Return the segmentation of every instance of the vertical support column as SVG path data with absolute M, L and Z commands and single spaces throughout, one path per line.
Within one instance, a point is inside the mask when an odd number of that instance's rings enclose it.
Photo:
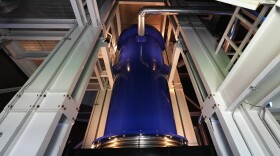
M 181 55 L 185 64 L 186 67 L 192 83 L 193 85 L 194 90 L 200 106 L 203 104 L 203 99 L 205 98 L 202 98 L 207 96 L 208 95 L 203 95 L 202 86 L 203 88 L 202 82 L 197 80 L 198 76 L 199 78 L 197 71 L 194 70 L 194 68 L 195 68 L 193 63 L 189 60 L 188 61 L 187 55 L 189 54 L 185 54 L 183 51 L 181 54 Z
M 117 24 L 118 36 L 120 36 L 122 30 L 121 25 L 120 12 L 120 6 L 118 5 L 116 12 L 116 18 Z
M 182 121 L 181 123 L 181 118 L 177 102 L 176 95 L 174 88 L 172 88 L 170 89 L 170 93 L 172 108 L 174 116 L 174 118 L 176 126 L 176 130 L 178 135 L 185 136 L 185 134 L 183 130 Z M 163 57 L 164 61 L 165 64 L 169 64 L 168 58 L 167 55 L 167 51 L 170 51 L 166 49 L 163 53 Z
M 193 62 L 206 90 L 208 95 L 212 92 L 215 92 L 223 81 L 226 73 L 224 71 L 226 65 L 229 60 L 227 55 L 223 53 L 215 54 L 214 52 L 216 44 L 215 38 L 210 34 L 208 30 L 204 27 L 199 26 L 199 28 L 192 26 L 187 25 L 188 26 L 182 26 L 180 30 L 181 35 L 184 42 L 188 49 Z M 183 20 L 183 19 L 178 20 L 182 25 L 186 25 Z M 199 19 L 194 18 L 197 23 Z
M 269 126 L 267 125 L 266 121 L 264 121 L 265 114 L 262 115 L 263 110 L 269 111 L 265 108 L 261 110 L 257 109 L 252 109 L 250 105 L 243 104 L 237 109 L 236 109 L 234 114 L 236 119 L 236 124 L 239 125 L 241 133 L 245 136 L 244 137 L 248 143 L 248 147 L 249 145 L 251 149 L 255 149 L 251 152 L 255 155 L 259 154 L 262 155 L 277 155 L 280 151 L 279 145 L 276 140 L 279 139 L 274 136 L 272 131 L 269 130 Z M 278 127 L 279 127 L 279 123 L 276 123 Z M 277 133 L 279 133 L 279 129 L 278 128 Z
M 187 101 L 186 103 L 184 92 L 182 88 L 177 88 L 179 89 L 175 89 L 176 94 L 179 108 L 182 120 L 183 128 L 185 132 L 185 136 L 188 140 L 188 145 L 191 146 L 197 146 L 198 144 L 197 139 L 195 134 L 194 129 L 191 118 L 190 113 L 189 111 Z
M 117 40 L 115 39 L 117 39 L 116 35 L 117 37 L 116 29 L 115 31 L 115 26 L 113 21 L 112 19 L 111 27 L 110 25 L 112 36 L 112 45 L 114 48 L 117 44 Z
M 110 90 L 109 88 L 106 93 L 106 97 L 103 105 L 102 112 L 100 119 L 100 121 L 97 133 L 96 138 L 102 137 L 104 135 L 106 124 L 108 114 L 110 103 L 112 92 L 111 88 Z
M 168 46 L 170 42 L 171 33 L 172 29 L 171 23 L 169 21 L 168 26 L 167 34 L 166 41 L 166 46 Z
M 161 33 L 163 38 L 164 38 L 166 25 L 167 15 L 165 15 L 161 18 L 164 18 L 162 20 Z
M 84 8 L 82 1 L 83 0 L 70 0 L 72 6 L 77 22 L 79 26 L 79 27 L 83 27 L 87 22 L 87 21 Z
M 111 69 L 111 65 L 110 58 L 108 52 L 107 43 L 103 43 L 103 47 L 102 45 L 100 49 L 104 60 L 104 62 L 107 73 L 108 78 L 111 89 L 113 88 L 113 82 L 114 84 L 113 77 Z
M 181 51 L 182 51 L 181 45 L 177 43 L 175 43 L 173 51 L 171 60 L 170 61 L 170 66 L 171 68 L 169 76 L 168 83 L 170 85 L 172 85 L 173 79 L 174 79 L 175 71 L 177 71 L 177 65 Z
M 182 123 L 178 105 L 176 96 L 175 89 L 170 89 L 170 94 L 172 106 L 173 113 L 174 115 L 174 119 L 175 121 L 177 134 L 182 136 L 186 136 L 184 132 L 183 126 Z
M 87 83 L 93 70 L 93 65 L 97 59 L 97 54 L 93 49 L 96 42 L 101 31 L 100 27 L 87 26 L 85 27 L 79 27 L 75 26 L 68 35 L 71 40 L 63 40 L 60 45 L 50 55 L 39 68 L 31 77 L 23 87 L 0 114 L 0 131 L 3 134 L 0 138 L 0 155 L 60 155 L 65 145 L 72 126 L 78 113 L 81 98 L 84 94 Z
M 97 138 L 97 134 L 99 125 L 100 117 L 101 119 L 102 109 L 104 105 L 104 100 L 106 96 L 106 90 L 99 90 L 97 94 L 95 102 L 94 102 L 92 111 L 91 115 L 86 132 L 85 136 L 83 141 L 82 148 L 91 148 L 92 142 Z
M 177 65 L 180 54 L 182 50 L 181 45 L 177 43 L 174 46 L 173 53 L 171 54 L 170 46 L 167 46 L 166 50 L 169 61 L 173 63 L 172 64 L 169 80 L 170 94 L 171 96 L 173 111 L 175 116 L 174 117 L 178 134 L 181 135 L 180 133 L 184 133 L 182 134 L 187 138 L 189 147 L 190 146 L 197 146 L 198 144 L 194 130 L 190 114 L 182 86 L 179 75 L 177 69 Z M 173 80 L 173 85 L 170 85 L 170 82 L 171 84 Z
M 214 146 L 216 150 L 217 155 L 232 155 L 231 149 L 229 147 L 228 142 L 227 142 L 224 134 L 219 121 L 218 121 L 213 118 L 214 119 L 209 119 L 205 120 L 206 125 L 209 130 L 210 135 L 213 142 Z
M 96 0 L 86 0 L 88 9 L 89 11 L 90 16 L 91 20 L 93 26 L 97 26 L 100 25 L 101 21 L 100 22 L 100 17 L 97 4 Z

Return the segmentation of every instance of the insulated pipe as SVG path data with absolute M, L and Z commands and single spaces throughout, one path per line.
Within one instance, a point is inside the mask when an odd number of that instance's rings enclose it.
M 138 35 L 140 36 L 144 36 L 145 34 L 145 15 L 148 14 L 157 15 L 155 14 L 164 15 L 171 15 L 186 14 L 205 15 L 209 14 L 226 15 L 232 15 L 232 10 L 226 9 L 212 10 L 202 8 L 188 7 L 170 7 L 160 6 L 158 7 L 145 7 L 140 10 L 138 14 Z

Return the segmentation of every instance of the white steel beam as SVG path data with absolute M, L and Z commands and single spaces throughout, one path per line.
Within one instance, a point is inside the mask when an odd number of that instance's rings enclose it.
M 164 15 L 162 19 L 161 32 L 163 38 L 164 38 L 166 25 L 167 15 Z
M 174 88 L 170 88 L 169 91 L 170 89 L 170 95 L 172 107 L 173 112 L 174 116 L 175 123 L 176 129 L 177 134 L 183 136 L 185 136 L 185 134 L 183 130 L 183 127 L 180 115 L 178 106 L 175 92 Z M 167 51 L 166 49 L 163 53 L 164 62 L 165 64 L 169 64 L 167 53 Z M 169 51 L 169 55 L 171 58 L 171 55 Z
M 204 27 L 198 26 L 200 27 L 191 26 L 187 24 L 181 19 L 179 19 L 179 23 L 181 26 L 180 32 L 187 47 L 194 63 L 207 92 L 209 96 L 210 92 L 215 92 L 223 81 L 227 72 L 226 73 L 225 68 L 229 61 L 229 59 L 226 54 L 222 53 L 215 54 L 216 42 L 215 38 L 210 34 L 208 30 Z M 197 19 L 194 18 L 196 23 L 198 23 Z
M 170 94 L 172 106 L 172 108 L 174 116 L 175 123 L 176 129 L 178 135 L 185 136 L 185 133 L 184 132 L 182 123 L 179 111 L 178 102 L 177 104 L 176 94 L 174 89 L 170 89 Z
M 228 155 L 233 155 L 233 154 L 226 139 L 223 131 L 221 127 L 220 123 L 217 119 L 213 118 L 212 118 L 205 120 L 205 122 L 209 131 L 211 137 L 215 148 L 216 150 L 217 155 L 221 156 L 223 155 L 227 156 Z
M 101 23 L 99 12 L 96 0 L 86 0 L 88 9 L 89 11 L 90 16 L 91 20 L 91 22 L 93 25 L 94 26 L 100 25 Z
M 187 138 L 188 140 L 188 145 L 191 146 L 197 146 L 198 144 L 194 129 L 192 122 L 191 117 L 185 97 L 180 78 L 178 73 L 177 68 L 178 59 L 182 50 L 181 46 L 177 42 L 173 47 L 173 53 L 171 53 L 171 51 L 170 46 L 167 46 L 166 49 L 167 57 L 169 61 L 169 63 L 172 63 L 172 67 L 171 69 L 170 76 L 173 74 L 172 79 L 173 84 L 171 86 L 170 83 L 170 78 L 169 79 L 169 85 L 172 102 L 173 111 L 174 113 L 176 126 L 178 134 L 182 135 L 183 132 L 183 136 Z
M 104 22 L 104 25 L 107 32 L 108 32 L 110 27 L 112 26 L 114 21 L 114 17 L 116 16 L 117 9 L 119 5 L 118 6 L 119 2 L 117 1 L 116 0 L 110 11 L 107 18 L 106 17 L 106 22 Z M 112 36 L 114 36 L 113 34 Z
M 166 43 L 167 47 L 169 45 L 172 31 L 171 21 L 170 23 L 169 21 L 168 26 L 167 32 Z
M 229 62 L 228 56 L 217 55 L 224 52 L 215 52 L 217 44 L 214 38 L 210 35 L 208 31 L 199 25 L 200 22 L 194 17 L 188 17 L 189 23 L 184 22 L 180 17 L 178 21 L 182 29 L 180 32 L 189 51 L 191 60 L 187 57 L 183 58 L 189 64 L 188 71 L 192 79 L 192 83 L 199 88 L 199 83 L 193 79 L 201 80 L 207 91 L 208 96 L 198 102 L 203 100 L 202 107 L 202 114 L 206 122 L 218 154 L 225 155 L 277 155 L 279 152 L 279 126 L 275 119 L 268 113 L 262 118 L 257 111 L 271 99 L 279 94 L 279 68 L 280 45 L 280 40 L 274 37 L 280 35 L 277 28 L 280 22 L 280 14 L 276 5 L 274 6 L 264 22 L 258 30 L 241 56 L 229 73 L 225 69 Z M 236 107 L 246 100 L 254 102 L 245 104 L 250 106 L 243 110 Z M 214 117 L 219 123 L 220 127 L 211 125 L 211 121 Z M 198 77 L 193 74 L 196 69 L 199 73 Z M 198 98 L 201 94 L 197 90 Z M 280 2 L 276 2 L 279 6 Z M 266 54 L 262 53 L 266 50 Z M 193 61 L 193 65 L 189 62 Z M 253 106 L 257 104 L 257 107 Z
M 241 104 L 234 101 L 242 96 L 245 97 L 242 93 L 249 92 L 253 86 L 250 87 L 250 85 L 254 80 L 268 65 L 278 54 L 279 56 L 280 48 L 280 40 L 275 37 L 280 35 L 280 31 L 276 31 L 279 25 L 280 21 L 280 14 L 276 6 L 274 6 L 265 20 L 240 57 L 224 81 L 221 85 L 218 90 L 222 95 L 228 108 L 232 110 L 236 105 Z M 242 77 L 242 81 L 239 81 L 240 77 Z M 266 52 L 264 56 L 264 51 Z M 250 71 L 250 74 L 247 72 Z
M 99 9 L 99 13 L 101 22 L 104 23 L 107 21 L 107 17 L 108 18 L 111 11 L 115 3 L 119 3 L 114 0 L 114 2 L 106 0 L 105 0 Z
M 262 114 L 263 114 L 262 117 L 264 122 L 269 128 L 274 135 L 275 138 L 273 139 L 277 139 L 278 143 L 280 139 L 280 126 L 276 119 L 266 107 L 265 109 L 261 110 L 263 111 Z M 276 149 L 279 150 L 279 149 L 280 148 Z
M 114 23 L 112 20 L 110 27 L 112 35 L 111 33 L 112 37 L 111 38 L 112 45 L 114 48 L 117 44 L 117 35 Z
M 3 18 L 1 19 L 0 20 L 0 24 L 1 22 L 0 28 L 5 28 L 9 29 L 11 28 L 15 29 L 20 28 L 31 29 L 35 28 L 42 29 L 70 29 L 73 25 L 75 22 L 75 20 L 73 19 L 21 19 L 9 18 L 7 19 Z
M 199 77 L 198 73 L 193 69 L 195 68 L 193 62 L 192 63 L 190 59 L 189 61 L 187 57 L 190 57 L 189 54 L 184 54 L 184 52 L 182 52 L 181 55 L 185 64 L 186 67 L 192 83 L 194 90 L 200 106 L 202 105 L 205 97 L 207 97 L 206 93 L 205 92 L 207 91 L 203 91 L 203 85 L 201 81 L 198 80 L 201 80 L 197 77 Z
M 248 145 L 250 150 L 251 148 L 251 153 L 254 155 L 259 155 L 257 154 L 264 155 L 278 155 L 276 154 L 280 152 L 280 149 L 276 142 L 264 123 L 261 119 L 261 115 L 258 110 L 251 110 L 250 105 L 246 105 L 246 103 L 242 104 L 239 108 L 235 110 L 234 116 L 235 116 L 236 124 L 241 128 L 239 128 L 242 134 L 243 132 L 243 136 L 247 143 L 247 147 Z
M 10 31 L 0 38 L 0 39 L 7 40 L 59 40 L 63 39 L 65 35 L 68 31 L 34 31 L 28 31 L 12 30 L 14 31 Z
M 87 22 L 86 14 L 85 13 L 84 6 L 82 2 L 82 0 L 70 0 L 72 6 L 77 22 L 80 27 L 86 26 L 85 25 Z M 95 26 L 97 26 L 96 24 Z
M 229 143 L 231 150 L 234 155 L 251 155 L 250 151 L 247 146 L 245 141 L 242 136 L 232 117 L 232 112 L 225 111 L 225 105 L 222 98 L 220 94 L 216 93 L 215 95 L 210 97 L 211 100 L 213 98 L 212 102 L 209 103 L 205 102 L 203 106 L 203 109 L 205 109 L 204 107 L 211 104 L 214 105 L 214 108 L 217 116 L 222 128 L 222 130 L 224 133 L 228 143 Z M 211 111 L 213 110 L 213 106 L 209 109 L 205 111 Z M 216 107 L 215 105 L 216 103 Z
M 93 68 L 95 65 L 98 59 L 98 52 L 102 41 L 100 38 L 96 41 L 94 51 L 92 51 L 90 56 L 89 57 L 89 61 L 86 63 L 82 73 L 81 74 L 74 90 L 72 94 L 73 98 L 75 99 L 76 103 L 80 104 L 82 102 L 83 98 L 83 96 L 86 90 L 90 80 L 91 76 L 93 72 Z
M 99 125 L 100 118 L 102 113 L 102 109 L 104 104 L 104 102 L 106 95 L 106 90 L 99 90 L 96 97 L 95 102 L 94 102 L 92 111 L 89 122 L 86 132 L 83 142 L 82 148 L 91 148 L 93 141 L 97 138 L 97 134 Z
M 217 116 L 217 120 L 221 126 L 220 132 L 224 133 L 226 140 L 220 140 L 219 134 L 215 133 L 212 129 L 209 129 L 212 139 L 219 139 L 217 140 L 212 140 L 218 144 L 225 142 L 227 142 L 231 150 L 230 151 L 226 150 L 226 154 L 232 153 L 235 155 L 245 154 L 252 155 L 272 155 L 276 153 L 280 150 L 270 135 L 267 129 L 263 125 L 261 121 L 259 116 L 251 116 L 254 114 L 258 114 L 256 110 L 248 110 L 243 113 L 242 110 L 236 109 L 232 111 L 234 112 L 225 111 L 226 107 L 224 102 L 220 93 L 215 93 L 210 97 L 206 99 L 202 107 L 202 114 L 206 121 L 211 118 L 211 117 L 214 112 Z M 216 150 L 221 150 L 221 152 L 228 148 L 219 146 L 219 147 L 215 146 Z M 266 143 L 270 142 L 271 146 Z
M 3 134 L 0 138 L 0 155 L 42 155 L 47 154 L 58 155 L 62 154 L 63 148 L 65 145 L 72 126 L 78 113 L 79 107 L 87 85 L 93 70 L 93 66 L 96 62 L 97 54 L 93 49 L 96 42 L 101 31 L 101 27 L 85 26 L 87 27 L 79 27 L 75 26 L 66 37 L 72 40 L 66 39 L 61 41 L 60 43 L 42 64 L 35 72 L 23 87 L 4 109 L 0 115 L 0 130 Z
M 197 146 L 198 144 L 197 139 L 195 134 L 194 129 L 191 118 L 191 115 L 189 111 L 187 102 L 186 101 L 184 96 L 185 96 L 184 92 L 182 88 L 178 89 L 175 89 L 177 99 L 181 117 L 182 119 L 183 129 L 185 132 L 185 137 L 187 138 L 188 142 L 188 146 Z
M 96 137 L 97 138 L 104 136 L 105 128 L 108 114 L 110 103 L 112 92 L 111 88 L 110 90 L 109 88 L 106 93 L 106 95 L 103 106 L 102 111 L 100 118 L 100 123 L 99 121 L 98 129 Z
M 122 31 L 121 24 L 120 13 L 120 9 L 119 4 L 116 11 L 116 15 L 117 27 L 118 35 L 119 37 Z
M 234 12 L 227 26 L 221 39 L 220 40 L 220 41 L 216 49 L 215 53 L 218 54 L 216 53 L 220 52 L 220 50 L 224 42 L 225 37 L 229 34 L 228 33 L 230 30 L 235 20 L 236 13 L 237 15 L 240 10 L 240 7 L 236 7 Z
M 180 55 L 182 51 L 181 45 L 177 43 L 175 43 L 172 55 L 170 62 L 170 67 L 171 67 L 168 80 L 168 84 L 171 85 L 172 85 L 175 73 L 176 70 L 177 72 L 177 65 L 179 58 Z
M 234 104 L 238 101 L 246 99 L 247 101 L 248 102 L 259 107 L 266 107 L 274 96 L 278 96 L 280 88 L 280 81 L 279 77 L 280 73 L 280 54 L 275 58 L 274 58 L 272 62 L 261 72 L 251 84 L 250 86 L 252 86 L 249 92 L 246 89 L 245 93 L 244 91 L 238 100 L 235 100 Z M 243 95 L 246 95 L 245 98 Z
M 210 132 L 212 139 L 217 139 L 213 141 L 216 145 L 216 147 L 218 152 L 226 155 L 232 151 L 234 155 L 238 155 L 242 154 L 246 155 L 250 155 L 250 152 L 247 147 L 245 142 L 242 137 L 232 118 L 231 112 L 225 112 L 225 106 L 221 97 L 213 94 L 215 93 L 220 85 L 223 81 L 226 74 L 225 68 L 229 61 L 228 57 L 222 53 L 215 54 L 215 49 L 217 44 L 215 38 L 211 36 L 207 29 L 201 26 L 200 21 L 195 17 L 190 18 L 191 24 L 186 22 L 182 19 L 177 20 L 179 25 L 181 26 L 180 32 L 184 42 L 185 42 L 190 54 L 194 66 L 190 66 L 187 71 L 192 74 L 194 69 L 200 74 L 195 77 L 193 73 L 192 80 L 193 85 L 197 85 L 199 81 L 194 82 L 194 79 L 198 76 L 202 81 L 205 88 L 208 94 L 208 98 L 204 97 L 200 100 L 200 104 L 202 107 L 202 113 L 203 117 L 207 120 L 216 112 L 219 121 L 221 126 L 219 129 L 220 132 L 224 132 L 224 137 L 222 137 L 215 132 L 211 133 Z M 225 143 L 227 141 L 229 146 L 225 146 L 219 147 L 217 145 Z M 190 65 L 190 60 L 183 59 Z M 197 96 L 200 97 L 201 93 Z M 210 127 L 208 122 L 208 127 Z M 199 91 L 195 92 L 198 93 Z
M 109 84 L 112 90 L 113 86 L 114 81 L 112 72 L 111 68 L 111 64 L 109 54 L 108 44 L 107 43 L 103 43 L 103 45 L 102 45 L 100 50 L 102 54 L 106 70 L 107 75 L 109 82 Z

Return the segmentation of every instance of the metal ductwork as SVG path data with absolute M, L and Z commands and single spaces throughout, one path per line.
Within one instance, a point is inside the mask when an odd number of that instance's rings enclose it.
M 145 7 L 140 10 L 138 14 L 138 35 L 140 36 L 144 36 L 145 34 L 145 15 L 150 14 L 154 15 L 158 14 L 163 15 L 173 15 L 184 14 L 203 15 L 211 14 L 222 15 L 232 15 L 233 10 L 226 8 L 227 9 L 222 8 L 214 9 L 209 10 L 209 9 L 194 7 L 167 7 L 163 6 L 158 7 Z

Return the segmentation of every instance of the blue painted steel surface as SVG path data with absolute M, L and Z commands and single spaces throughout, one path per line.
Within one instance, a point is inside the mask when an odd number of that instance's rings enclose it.
M 159 32 L 152 26 L 146 26 L 146 35 L 142 37 L 137 35 L 137 25 L 134 25 L 123 31 L 119 39 L 118 46 L 118 50 L 120 50 L 120 56 L 117 64 L 112 68 L 116 76 L 114 83 L 112 95 L 107 119 L 104 137 L 97 139 L 98 140 L 106 137 L 127 134 L 125 135 L 154 134 L 163 134 L 176 136 L 176 130 L 168 86 L 166 76 L 168 67 L 163 63 L 162 52 L 165 47 L 164 41 Z

